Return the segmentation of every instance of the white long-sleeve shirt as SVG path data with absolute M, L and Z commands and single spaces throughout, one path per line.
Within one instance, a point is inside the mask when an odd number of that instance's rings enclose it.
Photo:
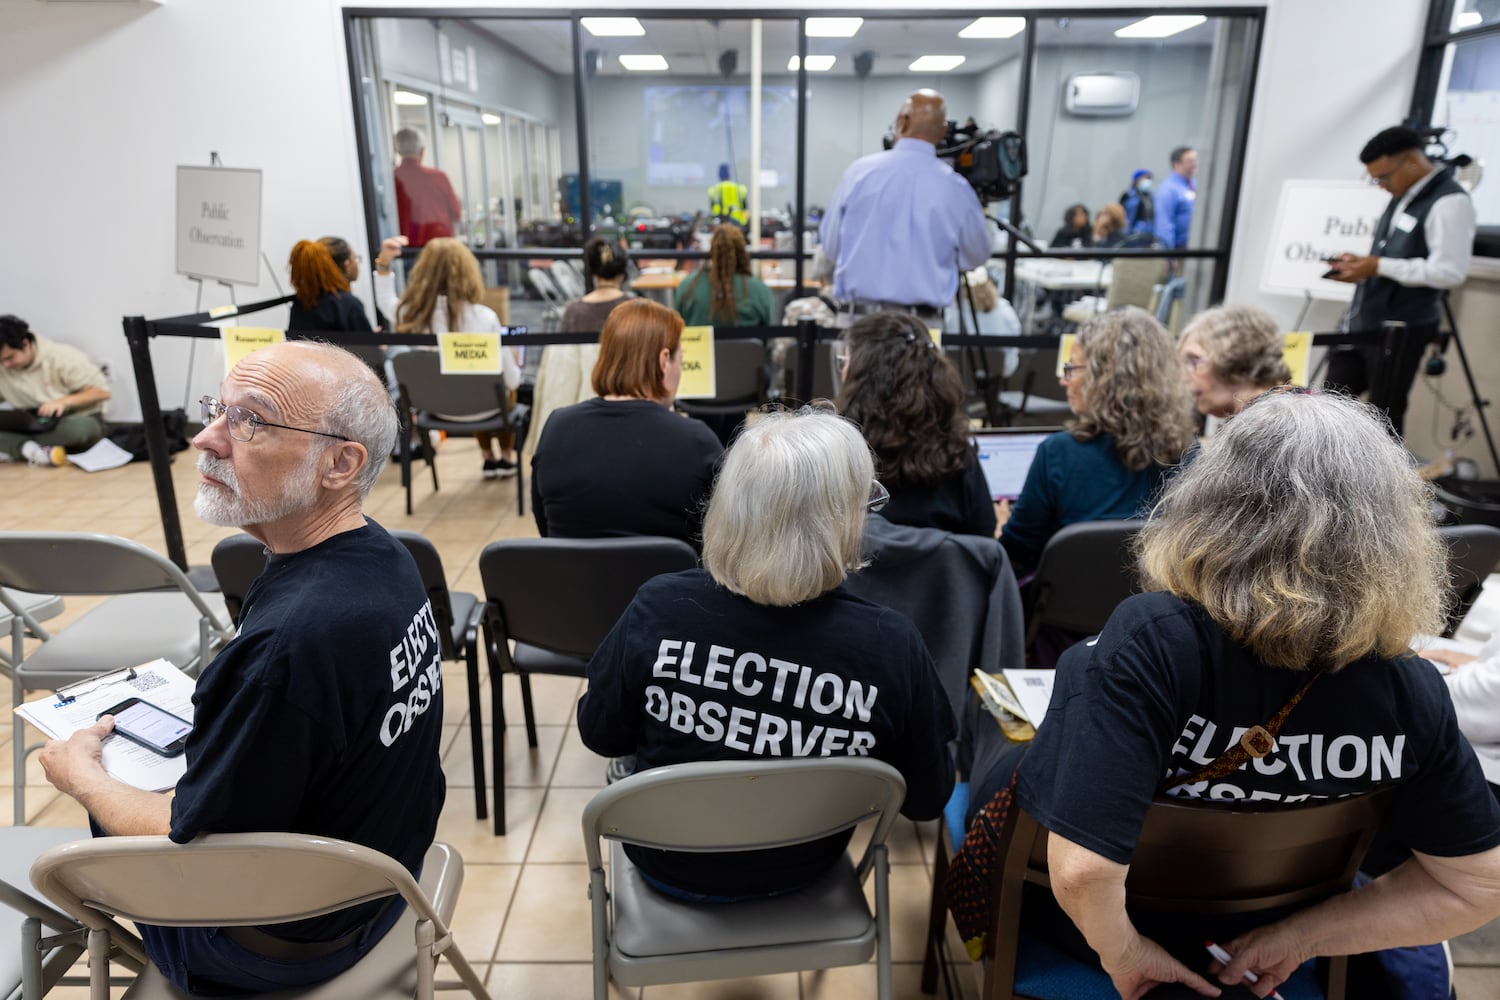
M 1461 285 L 1466 279 L 1471 263 L 1477 224 L 1476 212 L 1472 201 L 1466 194 L 1452 193 L 1436 200 L 1429 209 L 1424 226 L 1424 233 L 1430 253 L 1424 258 L 1378 258 L 1377 275 L 1406 286 L 1450 289 Z M 1439 174 L 1439 166 L 1411 186 L 1397 203 L 1393 218 L 1400 219 L 1413 198 Z

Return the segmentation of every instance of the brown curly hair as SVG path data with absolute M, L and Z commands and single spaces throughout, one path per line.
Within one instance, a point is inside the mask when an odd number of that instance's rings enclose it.
M 432 331 L 432 321 L 439 296 L 445 296 L 449 330 L 455 330 L 460 326 L 463 305 L 479 303 L 482 299 L 484 286 L 478 261 L 464 243 L 450 236 L 431 240 L 425 245 L 411 272 L 408 284 L 402 296 L 395 329 L 397 333 L 428 333 Z
M 963 383 L 952 363 L 936 348 L 924 323 L 907 313 L 882 312 L 860 318 L 847 330 L 848 367 L 837 401 L 838 411 L 856 423 L 876 456 L 878 474 L 889 481 L 915 485 L 928 484 L 963 470 L 973 459 L 967 420 L 963 410 Z
M 1283 335 L 1277 323 L 1265 310 L 1251 306 L 1221 306 L 1204 311 L 1194 317 L 1182 334 L 1182 340 L 1192 338 L 1202 347 L 1216 376 L 1226 383 L 1264 389 L 1291 381 L 1291 373 L 1283 357 Z
M 1146 311 L 1130 305 L 1091 318 L 1080 328 L 1076 343 L 1085 353 L 1082 390 L 1087 410 L 1069 423 L 1069 432 L 1080 442 L 1105 434 L 1112 435 L 1117 456 L 1126 468 L 1136 472 L 1154 465 L 1175 465 L 1194 438 L 1191 399 L 1170 334 Z
M 299 303 L 306 309 L 312 310 L 324 294 L 350 290 L 349 283 L 327 246 L 320 242 L 300 239 L 292 249 L 289 261 L 290 280 Z

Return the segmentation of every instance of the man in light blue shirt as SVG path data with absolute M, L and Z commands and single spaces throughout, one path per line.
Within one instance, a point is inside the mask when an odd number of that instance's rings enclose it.
M 923 89 L 912 94 L 902 106 L 896 120 L 897 143 L 889 150 L 858 159 L 847 169 L 826 210 L 820 231 L 823 252 L 835 264 L 834 297 L 845 304 L 845 315 L 890 310 L 910 312 L 922 318 L 936 320 L 955 296 L 959 272 L 982 265 L 990 254 L 991 241 L 982 206 L 972 187 L 935 153 L 946 132 L 946 107 L 939 92 Z
M 1185 248 L 1188 241 L 1196 195 L 1195 176 L 1198 164 L 1197 152 L 1190 147 L 1179 147 L 1171 152 L 1171 170 L 1160 186 L 1155 197 L 1155 233 L 1160 244 L 1167 248 Z

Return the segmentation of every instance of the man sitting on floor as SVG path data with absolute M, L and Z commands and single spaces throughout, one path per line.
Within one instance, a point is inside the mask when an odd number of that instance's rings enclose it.
M 101 744 L 113 727 L 112 717 L 42 750 L 41 761 L 49 781 L 86 807 L 98 828 L 115 835 L 167 835 L 182 844 L 205 832 L 295 832 L 345 839 L 379 850 L 417 872 L 434 835 L 446 788 L 439 761 L 442 703 L 438 630 L 417 570 L 403 546 L 362 514 L 362 503 L 394 445 L 398 421 L 384 387 L 361 360 L 340 348 L 303 342 L 272 345 L 248 356 L 224 379 L 220 400 L 204 396 L 196 512 L 212 524 L 242 526 L 268 548 L 268 566 L 246 595 L 237 635 L 202 672 L 194 698 L 195 727 L 186 745 L 187 768 L 173 798 L 137 790 L 110 777 L 101 767 Z M 259 928 L 140 927 L 149 957 L 172 982 L 194 995 L 271 991 L 324 981 L 354 965 L 399 918 L 404 903 L 394 896 L 308 920 Z
M 105 435 L 101 417 L 104 402 L 110 398 L 107 377 L 101 368 L 76 348 L 37 337 L 24 320 L 12 315 L 0 316 L 0 399 L 20 409 L 35 411 L 34 427 L 23 430 L 0 430 L 0 462 L 24 459 L 41 466 L 62 466 L 67 452 L 86 449 Z

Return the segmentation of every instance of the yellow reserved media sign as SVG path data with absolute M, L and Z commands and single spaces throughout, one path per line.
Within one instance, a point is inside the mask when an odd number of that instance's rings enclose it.
M 284 330 L 272 328 L 238 327 L 222 327 L 221 332 L 221 340 L 224 350 L 226 375 L 244 358 L 255 351 L 273 344 L 282 343 L 285 339 Z
M 1063 366 L 1071 361 L 1072 350 L 1077 337 L 1075 333 L 1061 334 L 1059 344 L 1055 375 L 1060 380 L 1063 375 Z
M 440 374 L 501 374 L 503 365 L 500 333 L 475 333 L 451 332 L 438 334 L 440 353 Z
M 677 395 L 679 399 L 711 398 L 716 395 L 715 344 L 714 329 L 710 326 L 689 326 L 684 328 L 681 337 L 682 376 Z
M 1311 332 L 1291 332 L 1284 335 L 1283 358 L 1291 372 L 1291 384 L 1303 387 L 1308 386 L 1310 355 L 1312 336 Z

